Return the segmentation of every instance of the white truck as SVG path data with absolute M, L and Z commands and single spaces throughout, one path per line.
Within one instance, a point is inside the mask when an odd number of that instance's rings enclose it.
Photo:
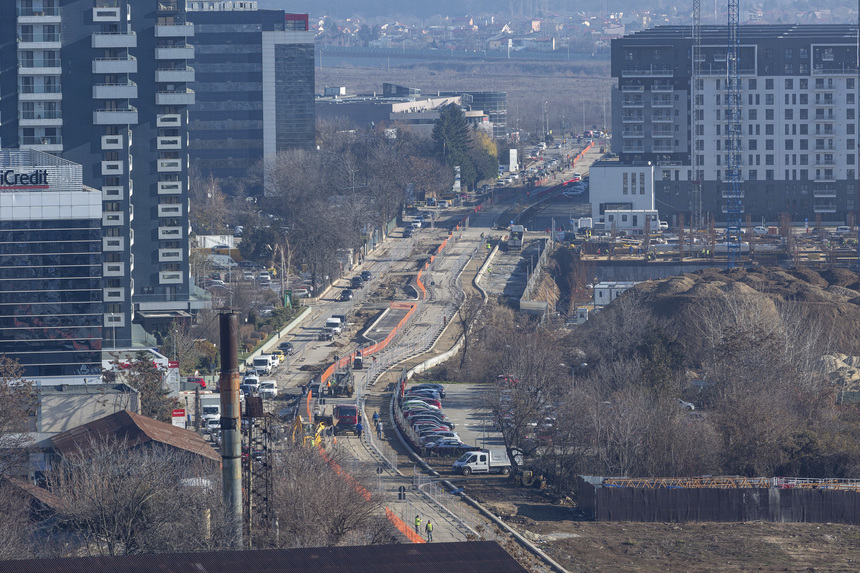
M 499 473 L 503 475 L 509 475 L 511 471 L 511 463 L 505 449 L 492 449 L 488 450 L 478 450 L 466 452 L 453 464 L 452 469 L 455 473 L 466 476 L 475 473 Z
M 259 394 L 262 398 L 267 399 L 273 399 L 277 397 L 278 393 L 277 380 L 261 380 L 259 388 Z
M 258 371 L 262 369 L 267 374 L 271 374 L 273 368 L 272 366 L 272 362 L 269 355 L 259 355 L 261 356 L 254 357 L 251 366 Z
M 202 427 L 208 425 L 210 420 L 220 421 L 221 409 L 220 395 L 217 394 L 200 395 Z
M 342 328 L 342 322 L 340 318 L 333 317 L 326 320 L 325 327 L 327 329 L 334 335 L 338 335 L 341 334 Z

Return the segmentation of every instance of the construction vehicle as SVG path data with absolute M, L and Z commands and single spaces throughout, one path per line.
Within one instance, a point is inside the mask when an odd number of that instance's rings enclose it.
M 341 396 L 352 397 L 355 391 L 354 378 L 352 373 L 349 369 L 345 371 L 334 373 L 328 387 L 328 395 L 335 397 Z
M 533 487 L 537 489 L 543 489 L 546 485 L 546 479 L 543 475 L 532 470 L 518 470 L 514 475 L 515 482 L 518 486 L 527 487 Z
M 322 441 L 326 428 L 331 426 L 329 422 L 328 426 L 325 421 L 319 418 L 314 422 L 305 422 L 301 416 L 297 416 L 294 422 L 292 432 L 292 440 L 296 443 L 301 443 L 303 447 L 319 446 Z

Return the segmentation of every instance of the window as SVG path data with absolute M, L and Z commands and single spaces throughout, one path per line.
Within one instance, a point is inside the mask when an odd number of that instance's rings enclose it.
M 645 173 L 641 172 L 639 176 L 640 195 L 645 193 Z
M 793 64 L 787 62 L 784 66 L 784 73 L 789 74 L 794 73 L 793 70 Z M 790 80 L 786 80 L 787 85 Z
M 801 169 L 800 172 L 800 179 L 803 180 L 808 180 L 809 178 L 808 174 L 808 170 L 805 169 Z
M 855 103 L 855 94 L 853 93 L 847 93 L 846 96 L 846 103 L 850 105 Z
M 787 90 L 789 90 L 793 89 L 793 79 L 789 78 L 787 78 L 784 83 L 786 91 Z M 792 49 L 788 49 L 786 51 L 789 55 Z M 788 55 L 787 58 L 788 59 L 792 56 Z
M 748 146 L 749 150 L 757 150 L 757 141 L 756 139 L 752 139 L 748 141 Z
M 854 89 L 855 84 L 855 80 L 852 78 L 848 78 L 846 81 L 846 88 L 849 89 Z
M 785 149 L 788 150 L 793 150 L 793 141 L 792 139 L 788 139 L 786 140 L 785 141 Z
M 716 105 L 719 106 L 721 105 L 721 98 L 720 94 L 716 94 Z
M 756 121 L 757 119 L 757 110 L 755 109 L 752 109 L 748 110 L 748 119 L 752 121 Z
M 846 125 L 846 133 L 852 136 L 855 132 L 855 124 L 851 123 L 850 123 Z
M 800 127 L 800 135 L 807 135 L 808 133 L 808 124 L 801 124 Z
M 765 105 L 774 105 L 774 94 L 765 94 Z
M 748 89 L 751 90 L 756 90 L 757 88 L 757 79 L 753 78 L 748 80 Z
M 774 148 L 774 140 L 772 139 L 766 139 L 765 144 L 765 149 L 768 150 L 773 150 Z
M 846 172 L 846 179 L 851 180 L 855 179 L 855 170 L 853 169 L 847 169 Z
M 808 79 L 804 78 L 803 78 L 799 80 L 799 88 L 803 90 L 808 88 Z
M 774 125 L 772 124 L 766 124 L 765 127 L 765 135 L 774 135 Z
M 748 180 L 753 181 L 757 180 L 757 170 L 755 169 L 750 169 L 748 172 Z
M 855 141 L 852 137 L 852 139 L 847 139 L 846 142 L 846 148 L 850 150 L 855 148 Z
M 628 174 L 623 172 L 622 176 L 622 180 L 623 194 L 628 194 Z
M 716 119 L 717 121 L 721 120 L 721 111 L 720 109 L 716 109 Z
M 784 51 L 784 58 L 787 59 L 792 59 L 793 55 L 793 52 L 791 48 L 786 48 Z M 790 89 L 787 83 L 785 88 Z
M 785 119 L 788 120 L 793 120 L 793 109 L 789 108 L 787 109 L 785 109 Z
M 772 109 L 766 109 L 765 112 L 765 119 L 769 121 L 775 120 L 774 119 L 774 110 Z
M 766 180 L 774 180 L 774 171 L 773 169 L 770 169 L 766 170 Z
M 799 111 L 799 118 L 802 120 L 807 120 L 808 118 L 808 109 L 802 107 Z
M 785 105 L 790 105 L 790 94 L 786 93 L 787 94 L 784 94 Z
M 846 157 L 846 164 L 850 165 L 854 165 L 855 159 L 855 158 L 854 154 L 847 154 Z
M 803 105 L 808 105 L 808 94 L 802 93 L 800 95 L 800 104 Z
M 800 157 L 800 165 L 808 165 L 808 155 L 806 154 L 801 154 Z
M 765 157 L 765 165 L 774 165 L 774 155 L 772 154 L 766 154 Z
M 846 118 L 849 120 L 854 120 L 855 118 L 855 109 L 853 108 L 847 108 L 846 113 Z
M 766 78 L 765 85 L 765 89 L 768 90 L 773 90 L 774 88 L 774 79 L 772 78 Z M 771 57 L 772 59 L 772 50 L 770 49 L 766 49 L 766 58 L 770 59 Z M 771 54 L 770 58 L 768 58 L 767 53 L 770 50 Z

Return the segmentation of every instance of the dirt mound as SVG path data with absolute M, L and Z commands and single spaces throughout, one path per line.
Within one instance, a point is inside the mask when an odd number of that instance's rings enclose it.
M 656 316 L 669 322 L 690 350 L 695 351 L 695 340 L 701 332 L 696 323 L 714 312 L 721 312 L 728 304 L 744 313 L 779 321 L 779 307 L 791 305 L 798 321 L 822 321 L 834 335 L 835 350 L 849 356 L 860 355 L 860 331 L 855 326 L 860 320 L 860 278 L 855 272 L 839 269 L 818 272 L 808 269 L 755 268 L 727 270 L 709 269 L 661 280 L 641 283 L 635 289 Z M 602 312 L 612 312 L 611 305 Z

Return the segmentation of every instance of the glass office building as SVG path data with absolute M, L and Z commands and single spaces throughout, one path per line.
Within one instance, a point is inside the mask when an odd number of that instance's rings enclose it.
M 0 150 L 0 353 L 18 361 L 23 368 L 25 378 L 56 383 L 81 383 L 88 377 L 99 377 L 101 366 L 103 312 L 102 257 L 102 192 L 82 186 L 82 166 L 37 150 Z

